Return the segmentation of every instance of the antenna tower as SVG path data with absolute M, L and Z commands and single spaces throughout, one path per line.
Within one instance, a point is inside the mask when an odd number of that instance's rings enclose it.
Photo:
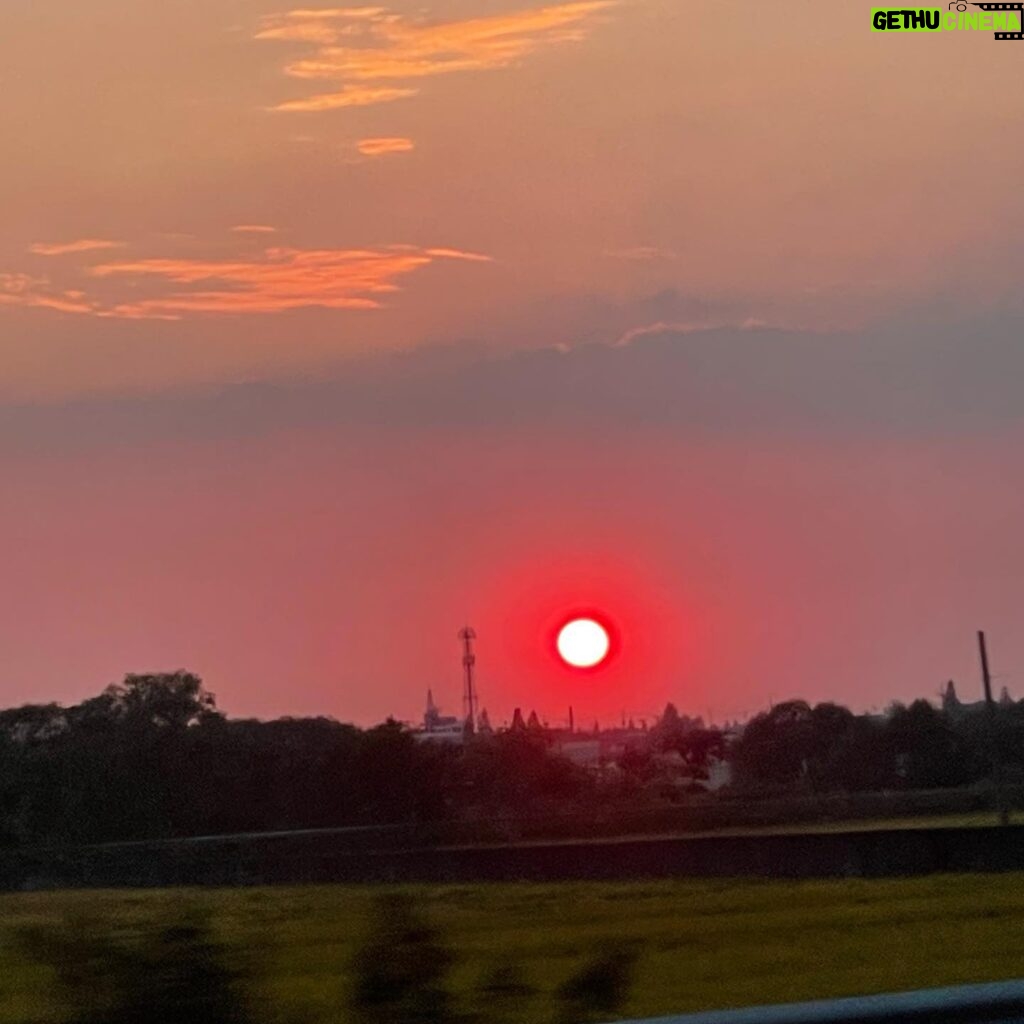
M 458 636 L 463 645 L 462 659 L 464 679 L 463 701 L 464 715 L 464 720 L 468 729 L 474 732 L 477 726 L 478 710 L 478 699 L 474 676 L 476 658 L 473 648 L 473 642 L 476 638 L 475 630 L 467 625 L 459 632 Z

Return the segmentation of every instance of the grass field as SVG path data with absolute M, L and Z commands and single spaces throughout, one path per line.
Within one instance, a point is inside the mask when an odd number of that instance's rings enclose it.
M 550 991 L 590 953 L 608 940 L 640 943 L 641 956 L 626 1015 L 637 1017 L 705 1009 L 1024 977 L 1024 875 L 971 875 L 911 879 L 792 882 L 750 881 L 686 881 L 658 883 L 405 887 L 459 957 L 452 981 L 466 1009 L 480 1009 L 473 994 L 482 976 L 496 965 L 518 965 L 539 994 L 523 1004 L 511 1019 L 539 1024 L 550 1020 Z M 269 1019 L 339 1024 L 345 1021 L 346 967 L 378 889 L 334 886 L 274 889 L 75 892 L 11 894 L 0 897 L 0 982 L 5 990 L 0 1022 L 60 1020 L 48 971 L 21 956 L 14 938 L 25 926 L 57 926 L 63 921 L 128 934 L 154 928 L 188 908 L 205 909 L 234 962 L 254 961 L 259 970 L 252 994 Z

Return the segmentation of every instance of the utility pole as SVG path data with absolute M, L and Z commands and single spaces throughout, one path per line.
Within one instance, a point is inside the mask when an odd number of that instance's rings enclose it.
M 1009 810 L 1006 797 L 1003 773 L 1002 756 L 999 748 L 996 717 L 996 709 L 992 694 L 986 639 L 984 631 L 978 631 L 978 640 L 989 732 L 989 737 L 996 795 L 996 801 L 1000 824 L 1009 824 Z

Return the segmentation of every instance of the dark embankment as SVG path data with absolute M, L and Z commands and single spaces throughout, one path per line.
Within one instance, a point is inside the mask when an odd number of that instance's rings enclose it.
M 951 872 L 992 872 L 1024 869 L 1024 826 L 872 830 L 838 832 L 696 837 L 661 837 L 485 846 L 404 846 L 396 836 L 386 845 L 379 836 L 366 836 L 353 843 L 352 836 L 328 833 L 285 833 L 58 849 L 6 850 L 0 858 L 0 887 L 9 890 L 40 888 L 365 882 L 425 882 L 611 880 L 683 877 L 879 877 Z

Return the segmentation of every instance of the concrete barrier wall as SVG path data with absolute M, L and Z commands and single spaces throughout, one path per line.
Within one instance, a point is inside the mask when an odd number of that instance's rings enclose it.
M 846 832 L 688 838 L 658 838 L 465 847 L 424 847 L 404 849 L 354 849 L 328 835 L 211 838 L 203 842 L 174 841 L 69 849 L 8 850 L 0 855 L 0 888 L 9 890 L 89 886 L 240 885 L 345 882 L 421 882 L 619 880 L 653 878 L 747 876 L 794 878 L 920 875 L 937 872 L 981 872 L 1024 870 L 1024 826 L 983 828 L 872 830 Z

